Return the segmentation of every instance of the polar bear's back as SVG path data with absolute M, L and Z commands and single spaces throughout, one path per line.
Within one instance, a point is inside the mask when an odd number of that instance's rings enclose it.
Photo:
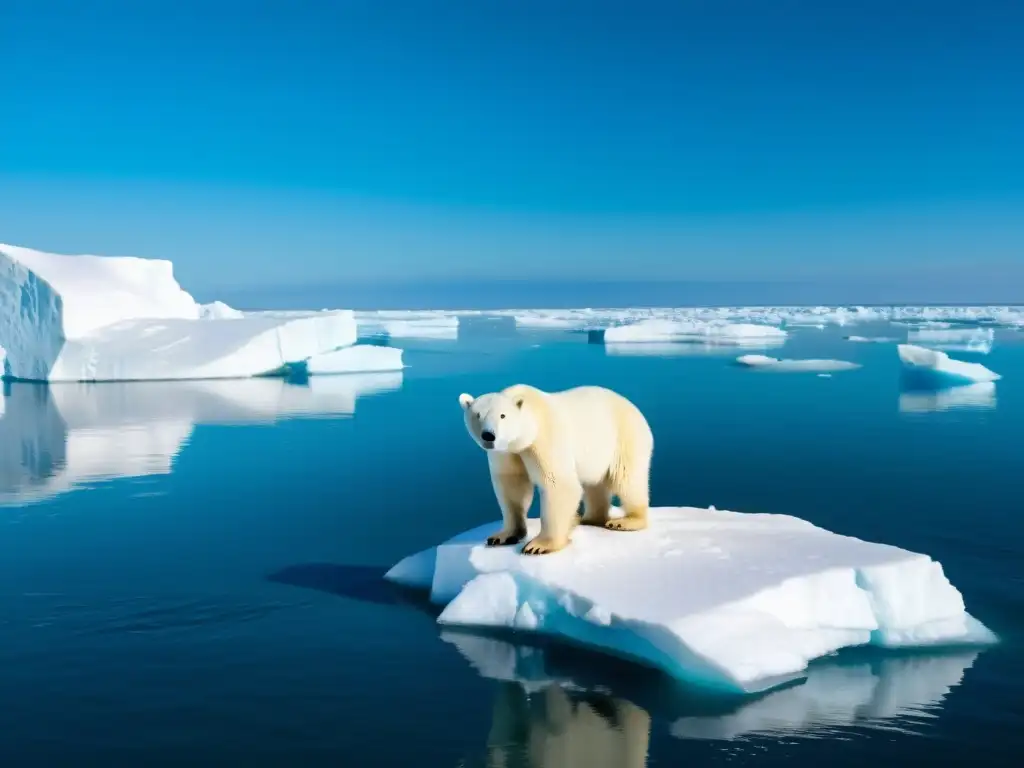
M 548 394 L 546 398 L 550 404 L 552 422 L 558 433 L 567 436 L 580 480 L 587 485 L 599 483 L 625 463 L 630 463 L 635 455 L 645 455 L 649 457 L 653 449 L 653 436 L 648 423 L 638 408 L 625 397 L 609 389 L 593 386 L 584 386 Z

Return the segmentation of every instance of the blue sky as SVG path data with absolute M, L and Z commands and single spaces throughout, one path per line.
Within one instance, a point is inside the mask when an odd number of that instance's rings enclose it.
M 605 280 L 810 281 L 826 285 L 930 282 L 946 293 L 963 286 L 963 301 L 982 300 L 1024 277 L 1024 4 L 1016 2 L 851 2 L 695 0 L 670 2 L 520 1 L 259 2 L 1 0 L 0 13 L 0 240 L 63 252 L 122 253 L 172 258 L 182 283 L 198 291 L 374 281 Z

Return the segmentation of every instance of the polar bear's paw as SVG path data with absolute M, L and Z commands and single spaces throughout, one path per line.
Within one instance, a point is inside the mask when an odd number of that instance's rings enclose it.
M 530 555 L 538 555 L 554 553 L 564 548 L 568 544 L 568 540 L 559 542 L 539 536 L 527 543 L 523 550 L 523 554 Z
M 510 532 L 502 530 L 491 536 L 487 537 L 486 542 L 487 546 L 504 546 L 516 544 L 525 539 L 525 532 L 521 531 L 514 531 Z

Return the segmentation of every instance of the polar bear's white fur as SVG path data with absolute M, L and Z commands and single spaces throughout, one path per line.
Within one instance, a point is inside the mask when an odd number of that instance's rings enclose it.
M 629 532 L 646 528 L 649 503 L 649 478 L 654 438 L 645 417 L 633 403 L 611 390 L 591 385 L 550 393 L 519 383 L 501 391 L 476 397 L 463 393 L 459 398 L 468 432 L 487 453 L 493 486 L 503 515 L 503 528 L 486 542 L 490 545 L 516 544 L 526 536 L 526 518 L 536 486 L 541 494 L 541 531 L 523 550 L 525 554 L 546 554 L 566 547 L 576 522 Z M 625 514 L 623 518 L 609 519 L 612 495 L 617 496 Z M 585 513 L 581 520 L 576 515 L 582 498 Z

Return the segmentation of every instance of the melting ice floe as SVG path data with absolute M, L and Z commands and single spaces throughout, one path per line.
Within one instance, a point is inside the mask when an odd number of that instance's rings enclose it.
M 948 386 L 959 383 L 994 382 L 1002 377 L 979 363 L 966 362 L 950 358 L 945 352 L 908 344 L 901 344 L 897 348 L 900 359 L 908 373 L 919 380 L 924 385 Z
M 569 548 L 549 556 L 522 556 L 518 547 L 487 547 L 484 540 L 496 528 L 493 522 L 459 535 L 434 548 L 404 559 L 386 577 L 397 583 L 429 590 L 432 602 L 446 606 L 438 619 L 443 625 L 510 628 L 563 638 L 654 666 L 679 679 L 734 692 L 756 692 L 804 675 L 808 662 L 845 647 L 869 644 L 890 647 L 926 646 L 992 642 L 994 635 L 967 613 L 960 593 L 948 582 L 940 564 L 921 554 L 831 533 L 794 517 L 686 508 L 652 509 L 649 529 L 627 535 L 593 527 L 578 526 Z M 529 520 L 529 536 L 537 535 L 539 520 Z
M 748 324 L 678 321 L 652 319 L 609 328 L 604 331 L 604 342 L 610 343 L 690 342 L 747 345 L 760 343 L 764 340 L 777 340 L 786 338 L 786 331 L 772 326 Z
M 327 374 L 390 371 L 400 370 L 404 367 L 402 361 L 403 349 L 363 344 L 358 344 L 334 351 L 313 356 L 306 362 L 306 371 L 310 374 Z
M 560 737 L 561 754 L 585 748 L 601 731 L 622 732 L 626 742 L 646 745 L 652 721 L 669 721 L 671 735 L 684 739 L 732 740 L 756 735 L 769 736 L 810 737 L 839 728 L 862 726 L 884 728 L 898 724 L 892 721 L 908 718 L 929 719 L 936 708 L 962 680 L 980 652 L 974 648 L 942 653 L 878 654 L 869 659 L 823 661 L 810 667 L 805 682 L 752 698 L 706 701 L 690 696 L 674 696 L 656 681 L 638 680 L 636 675 L 609 673 L 607 664 L 594 664 L 592 659 L 555 649 L 509 643 L 498 639 L 444 630 L 441 638 L 455 647 L 482 677 L 517 685 L 523 695 L 548 700 L 552 697 L 597 704 L 600 711 L 617 713 L 612 725 L 604 721 L 602 730 L 586 718 L 546 722 L 544 709 L 523 708 L 513 690 L 498 688 L 494 715 L 535 744 L 535 736 Z M 621 753 L 608 761 L 609 766 L 644 765 L 645 749 L 634 763 L 622 760 Z M 575 707 L 562 707 L 559 712 L 572 712 Z
M 987 354 L 991 351 L 995 336 L 993 328 L 963 328 L 959 329 L 924 329 L 912 330 L 908 332 L 908 342 L 917 345 L 948 351 L 962 351 Z
M 16 246 L 0 245 L 0 343 L 5 348 L 4 373 L 8 378 L 43 381 L 99 381 L 234 378 L 262 375 L 356 343 L 356 325 L 352 311 L 290 312 L 241 312 L 221 302 L 200 305 L 176 282 L 170 261 L 129 257 L 78 256 L 54 255 Z
M 305 417 L 346 417 L 354 414 L 359 399 L 400 389 L 403 379 L 401 371 L 312 377 L 306 385 L 297 385 L 280 378 L 257 378 L 228 381 L 189 381 L 86 384 L 64 383 L 47 386 L 27 383 L 12 383 L 7 397 L 0 397 L 0 445 L 20 446 L 20 450 L 0 451 L 0 503 L 25 503 L 45 499 L 88 483 L 127 477 L 168 474 L 175 456 L 182 450 L 197 424 L 256 424 Z
M 736 358 L 736 362 L 741 365 L 758 369 L 782 372 L 817 372 L 822 373 L 856 369 L 861 367 L 860 364 L 846 361 L 827 359 L 778 359 L 762 355 L 750 354 Z

